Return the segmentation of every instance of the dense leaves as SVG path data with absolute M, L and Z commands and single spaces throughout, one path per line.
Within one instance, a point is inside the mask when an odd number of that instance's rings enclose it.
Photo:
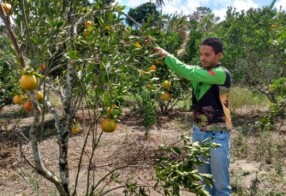
M 198 195 L 209 195 L 205 190 L 202 181 L 203 177 L 208 186 L 211 186 L 212 180 L 211 176 L 207 174 L 199 174 L 198 170 L 195 169 L 195 166 L 204 164 L 204 162 L 198 157 L 202 156 L 209 157 L 210 150 L 219 147 L 219 145 L 214 143 L 210 143 L 208 139 L 204 141 L 200 144 L 196 142 L 191 144 L 190 137 L 182 136 L 181 141 L 182 139 L 183 146 L 174 146 L 170 147 L 162 146 L 162 150 L 167 154 L 161 156 L 156 165 L 156 175 L 158 179 L 158 184 L 161 184 L 163 187 L 164 195 L 172 196 L 170 195 L 179 196 L 182 189 L 191 192 L 195 193 Z
M 148 18 L 150 18 L 150 16 L 152 16 L 153 24 L 156 24 L 153 22 L 156 22 L 158 18 L 159 14 L 159 13 L 156 8 L 156 6 L 154 3 L 150 2 L 143 4 L 135 8 L 131 8 L 128 12 L 128 15 L 134 20 L 138 23 L 141 24 L 147 22 Z M 134 23 L 130 18 L 126 18 L 126 22 L 129 26 L 133 26 L 134 24 Z
M 70 195 L 69 191 L 67 152 L 68 137 L 76 117 L 76 112 L 81 104 L 92 110 L 95 125 L 101 117 L 111 119 L 114 123 L 118 120 L 125 97 L 134 97 L 142 118 L 142 123 L 147 129 L 156 123 L 157 110 L 166 115 L 182 99 L 190 98 L 190 82 L 179 78 L 164 65 L 163 59 L 153 55 L 154 46 L 161 46 L 188 64 L 199 64 L 198 53 L 199 44 L 205 37 L 216 36 L 221 37 L 224 43 L 224 57 L 221 62 L 233 73 L 234 83 L 244 85 L 265 93 L 273 103 L 272 111 L 276 116 L 284 117 L 285 111 L 285 77 L 286 71 L 285 67 L 286 31 L 286 17 L 285 12 L 273 9 L 273 6 L 239 12 L 232 8 L 228 8 L 226 19 L 219 22 L 209 8 L 201 7 L 189 16 L 173 15 L 161 15 L 157 10 L 156 4 L 150 2 L 129 10 L 127 17 L 123 11 L 125 7 L 116 4 L 111 0 L 107 1 L 99 0 L 92 3 L 86 0 L 62 1 L 51 0 L 27 1 L 21 1 L 11 0 L 13 17 L 4 17 L 12 21 L 12 25 L 5 28 L 1 27 L 0 48 L 1 55 L 0 62 L 0 106 L 11 103 L 12 97 L 18 93 L 23 94 L 31 99 L 31 114 L 37 123 L 40 115 L 45 115 L 44 110 L 46 106 L 52 107 L 47 100 L 39 102 L 35 100 L 35 91 L 45 89 L 46 93 L 53 92 L 60 97 L 64 117 L 60 122 L 53 107 L 50 112 L 54 114 L 60 147 L 60 181 L 51 174 L 59 172 L 47 172 L 41 162 L 37 147 L 38 141 L 36 136 L 33 140 L 36 166 L 38 171 L 57 186 L 59 192 L 63 195 Z M 165 189 L 165 194 L 178 195 L 181 187 L 197 193 L 204 194 L 201 184 L 201 176 L 192 167 L 196 164 L 200 164 L 196 156 L 202 153 L 206 155 L 213 145 L 201 145 L 185 143 L 183 150 L 178 147 L 164 149 L 173 154 L 161 158 L 156 169 L 157 177 Z M 20 89 L 18 81 L 24 70 L 20 56 L 22 52 L 25 66 L 29 66 L 39 81 L 38 89 Z M 87 194 L 93 194 L 96 188 L 87 186 Z M 265 125 L 273 122 L 274 116 L 265 120 Z M 137 183 L 128 185 L 129 191 L 133 191 Z M 167 88 L 161 84 L 167 80 L 170 84 Z M 14 37 L 20 49 L 21 53 L 16 49 Z M 98 131 L 93 124 L 89 130 Z M 184 151 L 187 158 L 181 160 Z M 11 36 L 11 30 L 15 33 L 15 37 Z M 31 129 L 31 137 L 36 129 Z M 36 122 L 31 128 L 39 126 Z M 164 1 L 155 1 L 161 5 Z M 144 190 L 140 188 L 139 192 L 143 194 Z M 97 137 L 93 142 L 100 142 Z M 94 150 L 98 143 L 93 143 Z M 90 162 L 94 161 L 92 155 Z M 166 95 L 162 100 L 162 95 Z

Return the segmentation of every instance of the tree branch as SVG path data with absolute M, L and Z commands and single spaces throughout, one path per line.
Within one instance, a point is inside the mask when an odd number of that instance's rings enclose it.
M 27 17 L 26 16 L 24 4 L 23 0 L 18 0 L 20 1 L 20 5 L 22 12 L 23 21 L 25 28 L 25 32 L 28 42 L 29 47 L 31 51 L 31 55 L 34 56 L 34 54 L 32 44 L 30 37 L 30 33 L 27 21 Z
M 21 49 L 20 48 L 16 38 L 16 36 L 13 30 L 12 31 L 10 16 L 5 14 L 5 13 L 2 6 L 0 6 L 0 17 L 3 21 L 7 30 L 8 35 L 10 38 L 15 49 L 20 62 L 20 65 L 23 67 L 27 66 L 26 65 L 25 63 L 23 54 Z M 3 2 L 1 1 L 0 1 L 1 4 Z

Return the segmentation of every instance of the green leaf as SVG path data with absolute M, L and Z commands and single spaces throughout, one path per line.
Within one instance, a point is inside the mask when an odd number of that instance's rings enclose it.
M 179 155 L 181 155 L 181 153 L 182 153 L 180 148 L 178 147 L 173 147 L 172 150 L 173 152 Z
M 69 58 L 75 60 L 77 60 L 79 58 L 79 54 L 77 50 L 69 50 L 68 53 Z

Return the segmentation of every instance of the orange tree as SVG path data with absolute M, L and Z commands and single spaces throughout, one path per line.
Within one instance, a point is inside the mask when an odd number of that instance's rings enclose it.
M 11 103 L 13 95 L 17 93 L 19 89 L 13 84 L 17 83 L 17 71 L 13 68 L 15 68 L 15 65 L 11 63 L 10 58 L 12 58 L 12 55 L 7 52 L 10 44 L 9 45 L 9 40 L 8 36 L 4 32 L 4 30 L 3 25 L 0 29 L 0 48 L 2 49 L 0 55 L 0 108 L 6 105 Z
M 140 95 L 140 92 L 144 92 L 145 87 L 151 91 L 151 97 L 153 97 L 159 107 L 160 112 L 166 115 L 176 105 L 178 101 L 189 97 L 190 83 L 183 79 L 179 78 L 167 68 L 162 59 L 153 55 L 153 47 L 159 45 L 175 55 L 180 55 L 179 50 L 183 51 L 185 48 L 185 43 L 188 38 L 187 33 L 188 27 L 188 23 L 185 16 L 172 15 L 159 17 L 150 15 L 151 16 L 142 23 L 139 29 L 133 29 L 132 34 L 136 37 L 140 38 L 135 46 L 137 49 L 132 51 L 132 56 L 135 60 L 133 64 L 136 68 L 140 69 L 139 73 L 135 71 L 133 75 L 139 76 L 134 80 L 136 81 L 131 88 L 131 92 L 135 95 Z M 162 84 L 165 80 L 169 81 L 171 84 L 169 88 L 164 88 Z M 142 57 L 142 53 L 147 54 Z
M 101 121 L 103 125 L 110 121 L 112 126 L 108 131 L 116 129 L 116 121 L 121 112 L 120 106 L 122 102 L 122 96 L 134 81 L 129 77 L 131 72 L 139 70 L 133 66 L 136 59 L 132 57 L 132 51 L 136 49 L 136 38 L 130 36 L 131 29 L 126 27 L 122 21 L 122 13 L 123 7 L 116 5 L 112 6 L 102 1 L 98 1 L 91 5 L 86 1 L 81 0 L 61 2 L 54 0 L 48 2 L 43 0 L 37 1 L 19 1 L 11 0 L 12 15 L 6 14 L 4 10 L 0 7 L 0 16 L 6 28 L 6 32 L 12 44 L 13 48 L 5 48 L 11 56 L 6 55 L 11 65 L 15 65 L 16 81 L 22 79 L 14 84 L 25 98 L 23 107 L 32 114 L 33 120 L 30 130 L 30 137 L 33 154 L 33 160 L 26 159 L 38 173 L 53 183 L 56 187 L 60 195 L 76 195 L 80 170 L 80 165 L 83 159 L 83 153 L 79 156 L 79 165 L 73 188 L 70 187 L 68 152 L 69 152 L 68 143 L 71 133 L 79 133 L 81 128 L 76 117 L 77 111 L 80 106 L 87 106 L 91 123 L 86 134 L 86 139 L 91 136 L 93 153 L 89 156 L 89 164 L 92 165 L 94 161 L 94 151 L 103 133 L 98 130 L 96 124 Z M 59 171 L 55 172 L 48 169 L 44 164 L 40 150 L 40 136 L 44 131 L 43 124 L 46 109 L 53 115 L 59 146 Z M 87 175 L 86 194 L 92 194 L 102 184 L 93 182 L 92 170 L 88 170 Z M 61 102 L 59 103 L 61 110 L 57 109 L 49 100 L 51 95 L 60 97 Z M 38 99 L 38 91 L 42 91 L 41 99 Z M 100 189 L 100 194 L 104 194 L 105 189 Z M 84 153 L 86 145 L 81 149 Z M 110 173 L 103 178 L 110 176 L 112 172 Z M 0 52 L 4 53 L 2 47 Z M 58 177 L 55 173 L 59 173 Z
M 165 111 L 177 101 L 181 95 L 180 80 L 170 73 L 158 60 L 152 56 L 154 44 L 152 36 L 159 36 L 157 32 L 162 32 L 161 29 L 148 28 L 148 22 L 142 25 L 139 31 L 135 31 L 124 24 L 122 14 L 124 7 L 107 4 L 102 1 L 97 1 L 92 4 L 85 0 L 61 1 L 52 0 L 48 2 L 44 0 L 34 1 L 11 0 L 12 9 L 12 15 L 6 14 L 4 10 L 0 7 L 0 16 L 6 28 L 6 32 L 13 47 L 5 48 L 7 52 L 5 58 L 9 59 L 9 66 L 14 65 L 16 82 L 21 78 L 26 78 L 24 84 L 14 83 L 25 98 L 24 106 L 34 119 L 29 132 L 33 154 L 33 160 L 30 160 L 22 153 L 31 166 L 41 175 L 54 184 L 60 195 L 76 195 L 79 182 L 79 174 L 82 169 L 81 165 L 89 136 L 92 137 L 92 152 L 89 157 L 89 166 L 93 165 L 95 160 L 95 149 L 98 145 L 103 132 L 97 129 L 97 123 L 102 122 L 103 130 L 111 132 L 116 128 L 116 122 L 121 112 L 122 97 L 130 92 L 134 94 L 151 85 L 151 90 L 153 98 L 158 101 L 161 106 Z M 40 135 L 45 132 L 43 124 L 47 110 L 51 113 L 55 122 L 54 126 L 57 136 L 57 142 L 59 146 L 58 172 L 52 171 L 45 166 L 40 149 Z M 82 152 L 79 156 L 78 168 L 72 189 L 70 185 L 69 164 L 68 156 L 69 148 L 68 143 L 71 133 L 80 133 L 81 126 L 77 114 L 78 108 L 87 108 L 88 119 L 81 124 L 90 124 L 85 134 L 85 141 L 82 147 Z M 98 190 L 100 195 L 110 191 L 99 188 L 108 176 L 113 177 L 114 170 L 96 184 L 94 180 L 93 170 L 87 169 L 86 194 L 92 194 Z M 60 99 L 59 107 L 51 104 L 49 97 L 57 95 Z M 166 80 L 171 81 L 171 86 L 167 87 L 161 83 Z M 161 96 L 165 91 L 170 93 L 171 99 L 166 94 L 162 100 Z M 41 99 L 37 99 L 38 91 L 43 92 Z
M 220 35 L 225 44 L 225 58 L 222 59 L 222 63 L 229 67 L 234 76 L 234 81 L 240 84 L 265 94 L 271 102 L 275 103 L 276 101 L 275 94 L 268 90 L 268 86 L 276 79 L 281 77 L 285 77 L 285 62 L 286 60 L 284 51 L 286 46 L 280 41 L 285 40 L 285 20 L 286 16 L 285 12 L 275 9 L 274 6 L 275 0 L 271 5 L 258 9 L 250 9 L 241 13 L 232 8 L 227 9 L 226 19 L 218 25 L 219 26 L 215 30 L 218 35 Z

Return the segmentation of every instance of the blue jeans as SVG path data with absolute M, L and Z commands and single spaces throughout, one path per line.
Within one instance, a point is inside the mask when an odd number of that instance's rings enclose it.
M 208 138 L 213 136 L 215 138 L 210 142 L 214 142 L 220 144 L 221 146 L 217 148 L 211 150 L 209 159 L 205 159 L 207 158 L 203 156 L 199 157 L 207 162 L 202 166 L 198 166 L 196 169 L 201 173 L 211 174 L 213 178 L 214 182 L 212 187 L 205 186 L 205 189 L 209 192 L 211 196 L 227 196 L 231 195 L 230 178 L 229 170 L 230 160 L 230 132 L 226 130 L 206 131 L 201 131 L 198 126 L 194 125 L 193 127 L 192 140 L 194 142 L 200 142 Z

